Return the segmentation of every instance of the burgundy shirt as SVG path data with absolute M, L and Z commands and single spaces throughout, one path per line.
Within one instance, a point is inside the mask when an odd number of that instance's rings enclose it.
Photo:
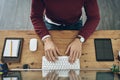
M 34 28 L 36 32 L 41 38 L 45 36 L 45 35 L 49 35 L 49 33 L 45 25 L 43 17 L 45 13 L 46 15 L 46 16 L 54 22 L 56 23 L 65 24 L 71 24 L 79 20 L 81 16 L 82 12 L 82 7 L 86 8 L 85 9 L 86 14 L 87 16 L 87 20 L 84 25 L 82 29 L 80 29 L 78 35 L 80 35 L 84 37 L 85 39 L 86 40 L 95 30 L 98 24 L 100 19 L 99 10 L 97 2 L 97 0 L 32 0 L 31 18 L 31 19 L 34 26 Z

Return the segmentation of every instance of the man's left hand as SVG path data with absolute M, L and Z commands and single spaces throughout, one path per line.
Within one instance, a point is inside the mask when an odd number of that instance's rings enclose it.
M 82 48 L 82 42 L 80 42 L 79 38 L 75 38 L 69 45 L 65 53 L 66 54 L 70 55 L 69 56 L 69 61 L 70 63 L 74 63 L 76 59 L 80 57 L 81 56 Z

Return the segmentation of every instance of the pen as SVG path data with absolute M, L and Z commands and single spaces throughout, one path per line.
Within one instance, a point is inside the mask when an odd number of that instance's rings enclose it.
M 12 41 L 11 39 L 10 46 L 10 56 L 12 56 Z

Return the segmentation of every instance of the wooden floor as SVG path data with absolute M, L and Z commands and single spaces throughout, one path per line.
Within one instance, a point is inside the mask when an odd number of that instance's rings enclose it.
M 33 29 L 33 27 L 30 20 L 30 13 L 31 1 L 33 0 L 0 0 L 0 30 L 28 30 Z M 97 29 L 108 29 L 115 30 L 120 29 L 120 9 L 119 11 L 120 6 L 119 3 L 120 5 L 120 0 L 98 0 L 98 2 L 100 10 L 101 16 L 101 20 L 99 25 Z

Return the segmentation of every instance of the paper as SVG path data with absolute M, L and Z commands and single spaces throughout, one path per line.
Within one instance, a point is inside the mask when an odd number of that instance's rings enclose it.
M 3 80 L 18 80 L 18 78 L 16 77 L 7 77 L 3 78 Z
M 19 48 L 20 44 L 20 40 L 16 40 L 8 39 L 7 38 L 4 51 L 3 56 L 4 57 L 17 57 L 18 55 Z

